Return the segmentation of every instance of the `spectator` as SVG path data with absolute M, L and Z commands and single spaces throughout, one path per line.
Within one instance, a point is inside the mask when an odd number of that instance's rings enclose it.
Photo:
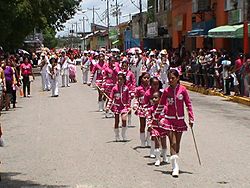
M 32 76 L 34 80 L 35 78 L 32 71 L 32 66 L 28 58 L 29 57 L 24 57 L 24 61 L 23 62 L 20 66 L 20 75 L 21 73 L 20 77 L 22 77 L 23 81 L 23 89 L 24 97 L 26 97 L 26 88 L 27 88 L 28 95 L 27 95 L 28 97 L 32 96 L 30 94 L 30 82 L 32 78 Z

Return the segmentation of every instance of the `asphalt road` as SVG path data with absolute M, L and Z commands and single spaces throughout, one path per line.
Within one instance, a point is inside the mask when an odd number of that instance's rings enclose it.
M 133 115 L 133 124 L 137 126 L 128 130 L 129 142 L 114 142 L 113 123 L 114 119 L 105 119 L 102 113 L 97 112 L 97 91 L 81 84 L 79 75 L 79 83 L 71 84 L 71 88 L 60 88 L 60 96 L 55 98 L 50 97 L 51 93 L 40 91 L 40 78 L 36 79 L 32 86 L 32 98 L 19 98 L 17 108 L 8 112 L 3 112 L 1 118 L 6 146 L 0 149 L 0 159 L 2 163 L 0 167 L 1 177 L 0 188 L 31 187 L 70 187 L 87 188 L 98 187 L 111 188 L 115 187 L 122 188 L 138 188 L 153 187 L 157 188 L 170 187 L 250 187 L 249 175 L 250 171 L 250 111 L 249 107 L 226 101 L 223 98 L 190 93 L 194 108 L 196 121 L 194 129 L 202 162 L 200 167 L 197 159 L 192 138 L 191 131 L 185 133 L 182 141 L 180 166 L 181 172 L 179 178 L 175 179 L 171 177 L 171 166 L 165 164 L 158 167 L 154 167 L 154 160 L 148 158 L 149 149 L 139 149 L 139 130 L 137 117 Z

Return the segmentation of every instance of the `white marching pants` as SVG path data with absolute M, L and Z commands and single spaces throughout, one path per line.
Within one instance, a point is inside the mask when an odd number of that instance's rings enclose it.
M 62 87 L 70 86 L 69 85 L 69 74 L 63 74 L 62 77 Z
M 83 84 L 86 84 L 88 80 L 88 72 L 90 71 L 86 70 L 83 69 L 82 72 L 82 74 L 83 78 L 82 76 L 83 80 Z
M 52 96 L 56 96 L 59 95 L 59 84 L 58 79 L 52 79 L 51 82 L 52 92 Z

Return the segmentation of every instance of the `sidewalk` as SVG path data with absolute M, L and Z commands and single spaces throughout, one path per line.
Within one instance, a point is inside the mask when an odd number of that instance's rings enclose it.
M 245 105 L 250 106 L 250 98 L 246 97 L 234 96 L 228 96 L 224 95 L 221 93 L 210 89 L 206 89 L 202 87 L 192 86 L 192 83 L 184 81 L 181 81 L 181 84 L 184 86 L 189 90 L 195 92 L 201 93 L 201 94 L 217 96 L 223 97 L 230 101 L 231 101 Z

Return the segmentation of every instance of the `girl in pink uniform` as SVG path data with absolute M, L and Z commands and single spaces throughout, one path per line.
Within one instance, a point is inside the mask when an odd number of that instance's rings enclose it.
M 96 81 L 95 83 L 98 89 L 98 97 L 99 111 L 102 112 L 104 108 L 104 103 L 105 103 L 103 94 L 102 93 L 101 88 L 103 81 L 103 70 L 105 63 L 104 59 L 104 55 L 102 54 L 99 55 L 99 59 L 97 63 L 98 64 L 95 64 L 92 70 L 90 78 L 90 83 L 89 81 L 88 86 L 90 86 L 93 80 L 95 73 L 96 75 Z
M 161 96 L 162 93 L 159 91 L 156 92 L 154 92 L 153 95 L 152 100 L 154 105 L 147 111 L 147 121 L 148 127 L 151 133 L 151 136 L 155 142 L 155 149 L 154 153 L 156 157 L 156 159 L 155 166 L 159 166 L 161 162 L 160 159 L 160 155 L 161 153 L 159 147 L 160 149 L 160 143 L 162 147 L 162 152 L 163 162 L 168 163 L 167 154 L 166 138 L 167 132 L 159 123 L 159 115 L 158 117 L 156 116 L 157 112 L 157 109 Z
M 133 72 L 128 69 L 128 64 L 129 62 L 125 60 L 126 61 L 122 61 L 121 66 L 122 71 L 126 76 L 126 85 L 128 86 L 129 90 L 129 92 L 132 100 L 134 98 L 136 83 L 135 76 Z M 131 110 L 128 115 L 128 126 L 131 126 L 131 120 L 132 116 L 131 115 Z
M 172 170 L 173 168 L 172 175 L 174 177 L 178 177 L 179 173 L 179 167 L 177 162 L 178 156 L 180 149 L 180 145 L 182 134 L 188 128 L 184 120 L 184 103 L 186 106 L 188 111 L 189 121 L 189 127 L 193 127 L 194 117 L 192 109 L 192 105 L 187 91 L 185 87 L 180 85 L 179 80 L 179 74 L 178 70 L 174 69 L 170 69 L 168 75 L 169 82 L 170 86 L 164 90 L 157 111 L 160 115 L 160 112 L 164 111 L 164 118 L 160 119 L 160 123 L 164 128 L 164 129 L 168 131 L 168 134 L 170 142 L 170 147 Z M 166 109 L 163 111 L 165 105 Z
M 119 123 L 120 117 L 121 115 L 122 123 L 122 132 L 121 134 L 124 142 L 125 141 L 127 140 L 126 134 L 127 126 L 127 115 L 130 110 L 131 99 L 129 93 L 129 89 L 126 85 L 126 75 L 121 72 L 119 72 L 118 75 L 118 82 L 113 88 L 110 95 L 110 99 L 108 103 L 106 111 L 108 111 L 110 108 L 115 115 L 115 121 L 114 128 L 115 136 L 115 140 L 118 141 L 120 140 L 119 131 Z
M 141 147 L 145 147 L 145 130 L 146 124 L 145 111 L 143 105 L 144 107 L 144 97 L 146 92 L 150 87 L 149 82 L 150 76 L 147 72 L 143 72 L 139 79 L 139 85 L 135 90 L 135 98 L 133 110 L 134 108 L 135 112 L 135 113 L 138 117 L 139 115 L 140 123 L 140 133 Z
M 161 90 L 162 88 L 162 84 L 160 80 L 156 77 L 154 77 L 150 79 L 150 89 L 147 90 L 144 97 L 144 108 L 146 111 L 153 106 L 153 103 L 152 98 L 154 93 Z M 150 157 L 153 158 L 155 157 L 154 152 L 155 148 L 155 144 L 154 139 L 150 139 L 150 132 L 148 129 L 147 134 L 147 138 L 146 138 L 148 146 L 150 146 Z
M 106 93 L 109 98 L 113 87 L 116 85 L 117 81 L 117 76 L 119 71 L 119 67 L 116 64 L 114 57 L 109 57 L 109 61 L 108 66 L 105 67 L 103 71 L 103 82 L 102 91 Z M 105 116 L 106 118 L 109 117 L 109 112 L 106 112 Z

